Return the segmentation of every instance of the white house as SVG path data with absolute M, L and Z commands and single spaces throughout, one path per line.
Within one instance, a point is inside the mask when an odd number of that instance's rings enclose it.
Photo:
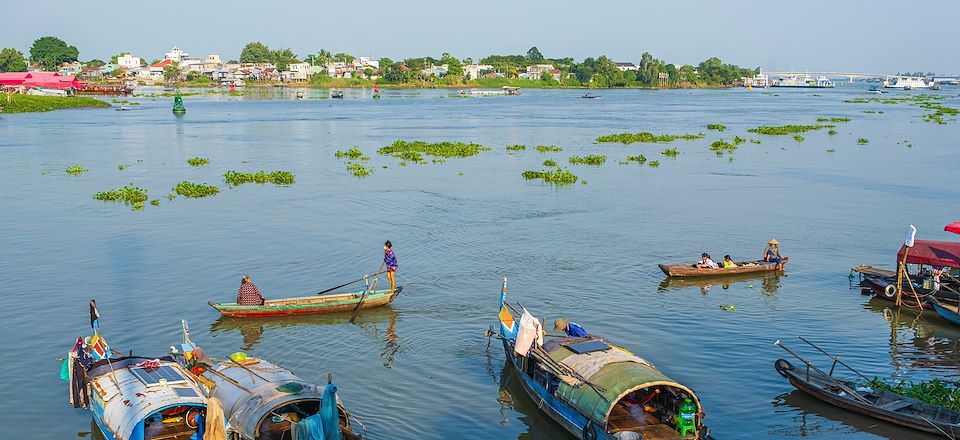
M 616 62 L 615 64 L 618 70 L 623 71 L 623 72 L 630 71 L 637 71 L 639 67 L 632 63 L 622 62 Z
M 469 64 L 463 66 L 464 75 L 467 80 L 476 79 L 480 77 L 483 72 L 496 70 L 493 65 L 487 65 Z
M 374 59 L 370 57 L 360 57 L 356 60 L 358 60 L 361 68 L 371 68 L 375 70 L 379 70 L 379 63 L 380 65 L 379 59 Z
M 190 55 L 175 46 L 171 50 L 170 52 L 165 53 L 165 59 L 168 59 L 179 62 L 183 59 L 188 57 Z
M 205 64 L 213 64 L 220 65 L 224 63 L 222 63 L 220 55 L 215 54 L 211 54 L 206 57 Z
M 141 66 L 141 61 L 140 57 L 133 56 L 129 54 L 125 54 L 127 55 L 118 56 L 117 60 L 117 64 L 122 67 L 128 70 L 136 69 Z
M 528 66 L 526 72 L 518 75 L 520 78 L 527 79 L 541 79 L 544 73 L 548 74 L 559 81 L 562 73 L 552 65 L 548 64 L 539 64 Z
M 438 78 L 441 78 L 447 75 L 449 67 L 447 64 L 444 64 L 439 66 L 432 66 L 427 68 L 421 69 L 421 73 L 425 76 L 430 76 L 432 75 Z
M 307 63 L 293 63 L 288 65 L 288 70 L 281 73 L 282 77 L 285 81 L 306 81 L 309 77 L 311 64 Z

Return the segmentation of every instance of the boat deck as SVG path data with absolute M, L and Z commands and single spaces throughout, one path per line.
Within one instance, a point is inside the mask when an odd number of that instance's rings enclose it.
M 627 431 L 641 433 L 643 440 L 669 440 L 692 439 L 696 436 L 690 435 L 681 437 L 679 433 L 669 426 L 661 422 L 658 418 L 651 414 L 644 411 L 642 407 L 638 405 L 629 405 L 617 404 L 612 410 L 608 420 L 608 430 L 613 433 Z
M 885 277 L 895 277 L 898 275 L 895 271 L 877 268 L 869 265 L 859 265 L 852 268 L 852 271 L 860 273 L 864 275 L 871 275 Z

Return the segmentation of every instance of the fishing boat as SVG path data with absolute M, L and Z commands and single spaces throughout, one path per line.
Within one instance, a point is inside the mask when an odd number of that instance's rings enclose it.
M 946 320 L 956 325 L 960 325 L 960 308 L 956 302 L 950 303 L 943 299 L 938 299 L 935 297 L 929 297 L 927 301 L 933 307 L 937 314 Z
M 877 85 L 871 85 L 867 91 L 867 93 L 876 94 L 881 94 L 886 93 Z
M 240 305 L 236 303 L 219 303 L 209 302 L 208 304 L 220 312 L 223 316 L 236 317 L 258 317 L 320 314 L 349 311 L 353 311 L 359 303 L 361 309 L 377 307 L 393 302 L 403 290 L 403 286 L 397 286 L 395 290 L 371 290 L 364 296 L 365 291 L 325 295 L 321 295 L 265 300 L 263 305 Z
M 817 349 L 834 359 L 829 375 L 776 340 L 776 344 L 805 364 L 799 369 L 785 359 L 778 359 L 774 365 L 777 372 L 799 390 L 817 399 L 829 404 L 870 417 L 905 427 L 939 435 L 947 434 L 950 438 L 960 431 L 960 413 L 941 406 L 932 404 L 884 389 L 877 389 L 834 377 L 832 373 L 838 363 L 855 372 L 837 357 L 828 354 L 814 345 Z M 858 373 L 866 382 L 870 379 Z
M 70 399 L 75 407 L 89 409 L 103 437 L 109 440 L 185 440 L 197 438 L 198 429 L 204 422 L 207 399 L 204 391 L 192 375 L 170 357 L 151 358 L 136 356 L 115 357 L 100 333 L 95 303 L 91 301 L 91 320 L 95 333 L 88 344 L 79 339 L 65 361 L 66 375 L 61 374 L 70 384 Z
M 960 268 L 960 243 L 928 240 L 913 240 L 912 246 L 902 245 L 897 254 L 897 267 L 903 266 L 904 273 L 900 274 L 896 271 L 877 268 L 871 265 L 856 265 L 850 270 L 860 275 L 860 285 L 864 291 L 888 300 L 896 301 L 898 295 L 897 282 L 899 277 L 902 293 L 899 301 L 915 307 L 924 304 L 931 297 L 953 301 L 960 299 L 960 281 L 944 271 L 944 268 Z
M 659 264 L 658 266 L 667 276 L 674 277 L 703 277 L 725 275 L 754 273 L 776 271 L 777 269 L 777 264 L 760 260 L 754 261 L 741 261 L 735 262 L 736 266 L 727 268 L 721 267 L 714 269 L 704 269 L 698 268 L 691 264 Z M 787 256 L 782 259 L 784 264 L 790 260 Z
M 341 90 L 335 90 L 331 91 L 331 98 L 334 99 L 343 99 L 344 97 L 344 92 Z
M 599 99 L 602 97 L 598 95 L 595 95 L 588 93 L 583 95 L 582 94 L 581 98 L 586 99 Z
M 699 399 L 693 390 L 667 377 L 649 362 L 599 336 L 544 338 L 538 320 L 521 307 L 520 311 L 506 303 L 506 278 L 500 294 L 499 335 L 491 329 L 487 334 L 501 339 L 509 363 L 518 377 L 524 391 L 539 409 L 579 440 L 615 440 L 629 438 L 650 440 L 711 439 L 709 429 L 701 423 L 705 415 Z

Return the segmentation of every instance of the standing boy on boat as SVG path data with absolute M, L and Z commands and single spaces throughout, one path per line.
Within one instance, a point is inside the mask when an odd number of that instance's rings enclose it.
M 392 247 L 391 241 L 387 240 L 384 245 L 384 264 L 386 268 L 388 278 L 390 285 L 390 291 L 394 291 L 396 286 L 395 277 L 395 273 L 398 267 L 397 259 Z

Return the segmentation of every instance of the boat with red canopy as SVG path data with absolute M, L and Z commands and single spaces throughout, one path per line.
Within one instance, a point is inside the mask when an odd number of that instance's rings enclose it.
M 956 278 L 960 264 L 960 242 L 953 242 L 926 240 L 913 240 L 912 246 L 902 245 L 897 254 L 897 267 L 903 267 L 904 271 L 901 275 L 896 271 L 877 268 L 869 265 L 859 265 L 851 269 L 861 275 L 861 287 L 881 298 L 896 301 L 898 292 L 897 281 L 901 277 L 902 296 L 901 302 L 914 307 L 927 302 L 927 298 L 932 296 L 940 300 L 955 302 L 960 298 L 960 281 Z

